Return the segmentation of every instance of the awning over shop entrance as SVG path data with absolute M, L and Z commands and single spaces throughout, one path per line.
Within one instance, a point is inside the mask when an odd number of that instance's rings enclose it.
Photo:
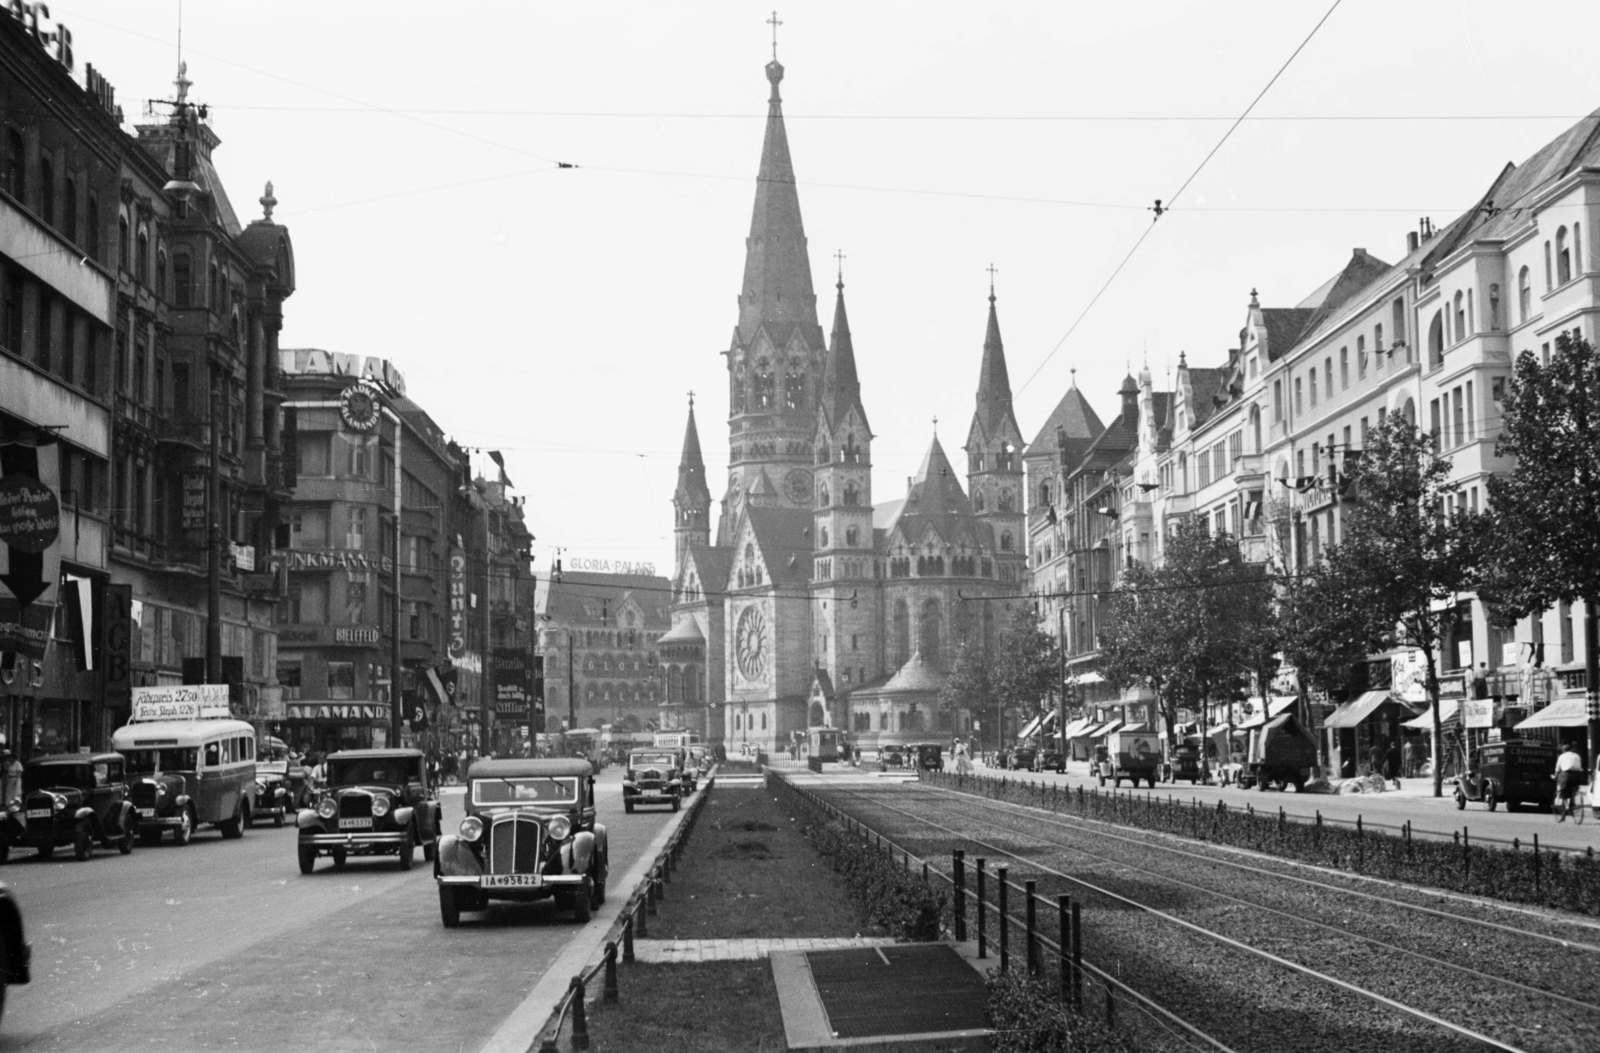
M 1044 719 L 1042 715 L 1028 722 L 1018 733 L 1017 737 L 1020 739 L 1026 739 L 1037 731 Z
M 1121 728 L 1124 722 L 1120 719 L 1115 719 L 1094 730 L 1089 737 L 1093 739 L 1097 739 L 1102 738 L 1106 735 Z
M 1442 727 L 1456 720 L 1459 713 L 1460 704 L 1459 699 L 1440 699 L 1440 723 Z M 1403 727 L 1427 730 L 1431 730 L 1433 725 L 1431 709 L 1425 709 L 1422 714 L 1410 720 L 1401 722 Z
M 1515 726 L 1517 731 L 1545 727 L 1580 727 L 1588 724 L 1585 700 L 1581 698 L 1559 700 L 1533 714 Z
M 1092 719 L 1081 718 L 1069 724 L 1065 730 L 1064 739 L 1071 740 L 1083 737 L 1096 726 Z
M 1388 691 L 1370 691 L 1363 694 L 1356 699 L 1342 704 L 1330 714 L 1324 722 L 1324 727 L 1330 729 L 1353 728 L 1365 721 L 1385 703 L 1394 700 Z
M 1264 725 L 1268 719 L 1275 718 L 1296 704 L 1298 700 L 1295 696 L 1281 696 L 1270 698 L 1267 704 L 1267 711 L 1265 715 L 1257 713 L 1235 725 L 1235 730 L 1247 730 Z

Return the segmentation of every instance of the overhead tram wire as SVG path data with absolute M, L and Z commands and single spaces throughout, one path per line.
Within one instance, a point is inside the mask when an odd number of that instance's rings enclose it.
M 1155 216 L 1117 266 L 1064 334 L 1016 392 L 1020 394 L 1033 382 L 1088 315 L 1137 252 L 1161 218 L 1195 180 L 1313 38 L 1341 4 L 1343 0 L 1334 0 L 1330 7 L 1272 77 L 1174 193 L 1163 199 L 1157 199 L 1154 208 Z

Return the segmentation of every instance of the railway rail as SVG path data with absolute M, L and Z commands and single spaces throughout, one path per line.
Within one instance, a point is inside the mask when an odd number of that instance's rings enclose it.
M 1046 893 L 1071 889 L 1090 915 L 1091 956 L 1117 958 L 1145 993 L 1207 1035 L 1217 1048 L 1310 1049 L 1353 1048 L 1356 1034 L 1403 1031 L 1411 1048 L 1464 1048 L 1532 1051 L 1592 1049 L 1600 1032 L 1600 1009 L 1588 981 L 1600 968 L 1600 948 L 1591 925 L 1574 925 L 1569 932 L 1547 919 L 1537 928 L 1465 915 L 1441 906 L 1415 903 L 1209 852 L 1171 835 L 1130 835 L 1115 827 L 947 790 L 909 786 L 870 794 L 838 786 L 822 789 L 817 800 L 917 852 L 941 857 L 955 847 L 1013 863 L 1013 874 L 1032 874 Z M 1293 1008 L 1308 1005 L 1334 1010 L 1348 1033 L 1332 1042 L 1326 1033 L 1307 1033 L 1290 1044 L 1280 1032 L 1262 1043 L 1259 1010 L 1239 1012 L 1255 995 L 1268 994 L 1266 1013 L 1307 1025 L 1328 1015 Z M 1221 996 L 1228 986 L 1239 988 L 1242 1003 Z M 1194 984 L 1197 975 L 1219 985 Z

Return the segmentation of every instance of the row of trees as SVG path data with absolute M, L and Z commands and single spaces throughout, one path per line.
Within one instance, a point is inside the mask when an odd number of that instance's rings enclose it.
M 1516 458 L 1513 471 L 1488 479 L 1485 510 L 1470 510 L 1434 437 L 1397 414 L 1368 434 L 1363 451 L 1351 451 L 1343 464 L 1341 536 L 1314 562 L 1291 567 L 1286 535 L 1268 563 L 1248 561 L 1236 537 L 1208 533 L 1198 520 L 1185 521 L 1167 536 L 1161 566 L 1129 565 L 1107 602 L 1102 619 L 1100 673 L 1116 688 L 1143 686 L 1154 691 L 1170 740 L 1179 707 L 1233 699 L 1253 681 L 1265 688 L 1283 662 L 1294 668 L 1302 692 L 1343 690 L 1355 665 L 1374 652 L 1413 647 L 1424 660 L 1436 758 L 1441 757 L 1438 664 L 1458 596 L 1475 592 L 1503 626 L 1546 611 L 1558 602 L 1586 601 L 1585 647 L 1590 705 L 1590 757 L 1600 757 L 1600 722 L 1593 719 L 1597 672 L 1596 613 L 1600 608 L 1600 359 L 1591 343 L 1574 333 L 1560 335 L 1548 364 L 1524 351 L 1503 400 L 1496 454 Z M 1054 640 L 1039 631 L 1027 611 L 1018 611 L 993 655 L 963 649 L 942 700 L 950 705 L 985 702 L 1034 712 L 1056 689 Z M 1434 794 L 1442 794 L 1442 764 L 1434 764 Z

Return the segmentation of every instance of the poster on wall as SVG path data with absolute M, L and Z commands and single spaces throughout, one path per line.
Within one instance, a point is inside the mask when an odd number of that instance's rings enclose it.
M 204 530 L 207 525 L 207 497 L 208 483 L 206 475 L 196 472 L 183 473 L 182 480 L 181 525 L 183 530 Z

